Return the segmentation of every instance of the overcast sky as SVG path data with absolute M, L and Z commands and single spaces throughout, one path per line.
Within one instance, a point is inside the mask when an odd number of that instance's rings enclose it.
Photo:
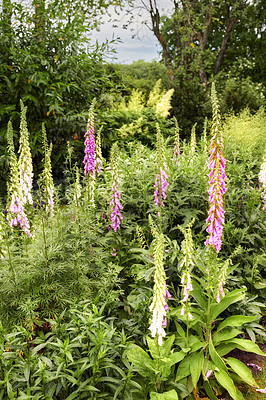
M 127 29 L 123 29 L 123 26 L 126 25 L 129 18 L 123 10 L 119 16 L 112 10 L 110 10 L 111 18 L 106 15 L 103 19 L 103 23 L 100 27 L 100 32 L 95 31 L 92 36 L 93 43 L 97 40 L 101 45 L 106 39 L 109 41 L 118 37 L 120 38 L 120 42 L 113 46 L 117 52 L 116 57 L 118 58 L 113 62 L 126 63 L 130 63 L 134 61 L 142 60 L 149 61 L 154 60 L 159 60 L 159 56 L 158 53 L 161 49 L 159 44 L 153 33 L 147 28 L 140 23 L 145 19 L 150 23 L 149 13 L 142 9 L 139 14 L 138 10 L 135 10 L 134 15 L 134 23 L 127 27 Z M 158 7 L 169 15 L 172 5 L 171 0 L 157 0 Z M 115 19 L 115 22 L 111 22 L 110 19 Z M 113 27 L 114 23 L 117 27 Z

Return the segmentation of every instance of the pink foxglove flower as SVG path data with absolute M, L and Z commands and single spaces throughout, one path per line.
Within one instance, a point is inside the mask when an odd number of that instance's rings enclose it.
M 212 372 L 212 370 L 208 370 L 205 376 L 207 379 L 211 376 Z
M 10 222 L 11 227 L 20 225 L 21 229 L 30 237 L 31 237 L 30 228 L 28 220 L 26 214 L 25 215 L 23 204 L 20 197 L 17 193 L 14 192 L 12 196 L 11 203 L 9 209 L 12 214 L 13 214 L 13 217 Z
M 11 122 L 9 122 L 7 131 L 8 149 L 10 160 L 10 181 L 8 187 L 8 211 L 8 219 L 11 227 L 20 226 L 23 231 L 30 237 L 31 237 L 29 222 L 26 214 L 24 208 L 24 206 L 19 178 L 19 165 L 15 153 L 13 139 L 13 130 Z
M 208 217 L 206 221 L 208 225 L 207 230 L 209 234 L 205 244 L 213 246 L 218 253 L 220 251 L 222 242 L 222 234 L 224 222 L 224 215 L 223 196 L 226 191 L 226 182 L 225 167 L 226 161 L 223 155 L 223 139 L 219 129 L 219 119 L 217 99 L 214 86 L 212 86 L 213 115 L 212 136 L 210 147 L 209 167 L 210 171 L 209 176 L 209 201 L 210 207 L 208 213 Z
M 155 181 L 155 190 L 154 192 L 155 202 L 158 208 L 159 207 L 164 207 L 164 203 L 163 200 L 165 200 L 167 196 L 166 195 L 166 191 L 168 184 L 167 179 L 169 178 L 168 177 L 165 171 L 161 167 L 160 170 L 159 174 L 157 174 Z
M 112 146 L 111 152 L 112 172 L 112 180 L 111 199 L 110 204 L 112 207 L 111 216 L 110 214 L 110 219 L 112 222 L 111 226 L 114 230 L 116 232 L 120 227 L 120 223 L 123 219 L 123 217 L 120 211 L 124 208 L 123 207 L 120 201 L 121 197 L 121 193 L 119 189 L 118 163 L 118 147 L 116 143 Z
M 95 146 L 94 125 L 94 113 L 95 99 L 94 99 L 91 105 L 89 112 L 89 116 L 87 126 L 87 130 L 84 136 L 85 138 L 85 143 L 84 141 L 85 148 L 84 153 L 85 151 L 85 156 L 83 161 L 84 165 L 84 175 L 91 174 L 94 178 L 95 176 L 95 169 L 96 165 L 95 154 Z
M 266 155 L 265 153 L 261 166 L 258 178 L 260 183 L 264 189 L 262 194 L 263 196 L 263 210 L 266 211 Z

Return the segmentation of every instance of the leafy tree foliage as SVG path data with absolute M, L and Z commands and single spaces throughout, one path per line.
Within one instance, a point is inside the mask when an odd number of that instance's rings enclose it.
M 3 173 L 5 169 L 5 143 L 4 136 L 10 115 L 15 131 L 18 130 L 19 118 L 19 102 L 21 98 L 29 110 L 27 117 L 35 165 L 39 166 L 41 146 L 41 124 L 45 122 L 49 141 L 53 141 L 55 161 L 60 162 L 62 155 L 62 147 L 67 140 L 84 128 L 86 121 L 86 112 L 93 97 L 97 96 L 102 92 L 111 90 L 114 84 L 106 73 L 103 61 L 103 55 L 109 50 L 109 43 L 92 46 L 89 37 L 90 32 L 100 23 L 101 13 L 107 8 L 111 1 L 79 0 L 72 1 L 50 0 L 34 0 L 28 4 L 4 0 L 0 24 L 0 115 L 1 149 Z

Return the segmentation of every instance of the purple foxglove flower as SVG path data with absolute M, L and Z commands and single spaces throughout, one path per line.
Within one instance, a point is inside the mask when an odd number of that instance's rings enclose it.
M 265 153 L 262 164 L 261 165 L 260 171 L 258 176 L 259 182 L 264 189 L 262 193 L 263 199 L 263 210 L 266 211 L 266 155 Z
M 166 189 L 168 185 L 167 178 L 168 180 L 168 177 L 164 169 L 160 168 L 160 172 L 161 173 L 157 174 L 155 182 L 155 190 L 154 192 L 155 202 L 158 208 L 159 207 L 164 207 L 163 199 L 164 200 L 165 200 L 167 196 L 166 195 Z
M 212 372 L 212 370 L 208 370 L 205 376 L 207 379 L 211 376 Z
M 94 125 L 94 113 L 95 99 L 94 99 L 91 105 L 89 112 L 89 116 L 87 126 L 87 131 L 84 136 L 85 138 L 85 143 L 84 141 L 85 148 L 84 153 L 85 151 L 85 156 L 83 161 L 84 165 L 84 175 L 87 175 L 89 172 L 95 178 L 96 158 L 95 154 L 95 150 L 96 144 L 95 146 Z
M 94 177 L 95 175 L 95 168 L 96 164 L 95 159 L 95 147 L 94 130 L 93 126 L 89 127 L 88 125 L 88 129 L 84 136 L 85 136 L 85 143 L 84 141 L 85 148 L 84 153 L 85 151 L 85 156 L 83 161 L 84 165 L 84 175 L 86 175 L 90 172 Z
M 121 193 L 119 190 L 119 185 L 118 168 L 117 164 L 118 152 L 118 148 L 117 144 L 114 144 L 111 151 L 111 158 L 113 166 L 112 176 L 112 180 L 111 199 L 110 204 L 112 207 L 110 218 L 112 222 L 111 226 L 114 230 L 116 232 L 120 227 L 120 223 L 123 219 L 123 217 L 120 211 L 120 210 L 124 209 L 120 201 L 121 197 Z
M 206 245 L 210 245 L 215 248 L 218 253 L 220 251 L 222 243 L 222 236 L 224 221 L 224 217 L 223 196 L 226 191 L 226 186 L 225 182 L 226 178 L 225 171 L 225 167 L 226 161 L 223 155 L 223 139 L 219 129 L 219 119 L 218 117 L 214 119 L 212 130 L 212 137 L 210 145 L 209 167 L 210 171 L 209 176 L 209 189 L 208 191 L 210 208 L 209 206 L 208 217 L 206 221 L 208 225 L 207 230 L 209 235 L 205 243 Z M 215 90 L 211 96 L 216 96 Z M 214 108 L 214 112 L 218 112 L 217 109 Z
M 15 217 L 10 220 L 10 226 L 16 226 L 20 225 L 21 229 L 30 237 L 31 237 L 30 228 L 28 220 L 26 215 L 24 211 L 24 207 L 22 202 L 19 196 L 14 193 L 13 193 L 10 206 L 10 212 L 16 215 L 15 216 Z

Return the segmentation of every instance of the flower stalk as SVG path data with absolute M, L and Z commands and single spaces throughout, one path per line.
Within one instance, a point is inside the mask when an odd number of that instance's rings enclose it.
M 124 208 L 123 207 L 120 200 L 121 198 L 121 193 L 119 189 L 120 185 L 118 171 L 118 157 L 119 151 L 117 143 L 116 143 L 112 146 L 111 153 L 112 175 L 112 182 L 111 195 L 110 206 L 112 207 L 111 212 L 110 219 L 112 223 L 111 226 L 115 232 L 120 228 L 120 223 L 123 219 L 123 217 L 120 211 Z
M 212 86 L 212 94 L 211 94 L 213 110 L 213 118 L 211 132 L 210 154 L 209 159 L 209 164 L 208 166 L 210 170 L 209 177 L 209 206 L 208 217 L 206 221 L 208 225 L 207 230 L 209 235 L 205 243 L 206 245 L 210 245 L 218 252 L 220 251 L 222 243 L 222 234 L 224 223 L 224 216 L 223 197 L 226 191 L 226 183 L 225 167 L 226 161 L 223 155 L 223 139 L 220 128 L 220 124 L 219 107 L 214 84 Z
M 32 193 L 32 188 L 33 172 L 31 152 L 29 144 L 29 135 L 27 127 L 26 117 L 27 107 L 25 107 L 22 101 L 20 101 L 21 109 L 20 135 L 19 144 L 19 158 L 18 162 L 19 174 L 19 180 L 21 192 L 21 200 L 23 205 L 29 204 L 33 204 Z
M 87 126 L 87 130 L 84 136 L 86 141 L 84 142 L 85 148 L 84 152 L 85 154 L 83 162 L 84 166 L 84 175 L 87 176 L 88 188 L 88 201 L 89 205 L 93 207 L 95 206 L 94 199 L 95 186 L 96 172 L 96 165 L 95 146 L 94 123 L 94 111 L 96 100 L 97 99 L 93 99 L 92 103 L 89 110 L 89 116 Z

